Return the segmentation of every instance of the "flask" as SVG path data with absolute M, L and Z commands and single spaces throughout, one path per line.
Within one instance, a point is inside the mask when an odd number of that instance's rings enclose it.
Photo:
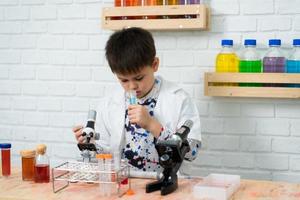
M 1 150 L 2 166 L 2 175 L 8 177 L 6 176 L 10 176 L 11 172 L 11 154 L 10 150 L 11 148 L 11 144 L 9 143 L 1 143 L 0 146 Z
M 34 180 L 35 172 L 34 174 L 35 166 L 35 154 L 36 154 L 35 150 L 23 150 L 19 153 L 21 154 L 22 164 L 22 180 L 25 181 L 32 181 Z
M 289 57 L 288 58 L 286 64 L 286 72 L 289 73 L 300 73 L 300 39 L 294 39 L 293 42 L 293 50 Z M 300 87 L 300 84 L 290 84 L 287 86 L 294 87 Z
M 256 50 L 256 40 L 252 39 L 247 39 L 244 41 L 244 45 L 245 47 L 243 51 L 240 56 L 239 68 L 239 72 L 257 73 L 261 73 L 262 71 L 262 63 L 259 55 Z M 254 86 L 258 87 L 262 85 L 263 84 L 255 83 L 241 83 L 238 85 L 243 86 Z
M 286 63 L 285 57 L 281 51 L 280 46 L 281 48 L 281 40 L 279 39 L 270 39 L 269 42 L 269 49 L 263 59 L 263 72 L 268 73 L 281 73 L 285 72 L 285 61 Z M 263 84 L 266 86 L 272 87 L 277 86 L 283 86 L 283 84 Z
M 46 153 L 46 145 L 42 144 L 41 144 L 37 146 L 36 153 L 37 153 L 36 157 L 35 170 L 35 182 L 38 183 L 48 183 L 50 179 L 49 159 Z
M 222 48 L 221 50 L 218 54 L 216 58 L 216 72 L 238 72 L 239 70 L 239 59 L 235 52 L 234 53 L 233 44 L 233 40 L 231 40 L 225 39 L 221 41 Z M 214 84 L 217 85 L 235 86 L 238 84 L 234 83 L 222 83 L 218 84 Z

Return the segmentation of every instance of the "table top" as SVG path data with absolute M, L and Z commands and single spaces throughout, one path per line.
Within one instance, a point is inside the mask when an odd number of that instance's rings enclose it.
M 192 200 L 197 199 L 193 194 L 193 186 L 203 180 L 201 178 L 185 179 L 179 179 L 178 188 L 175 192 L 165 196 L 161 196 L 159 191 L 151 193 L 145 193 L 145 184 L 155 181 L 152 179 L 131 179 L 131 186 L 135 193 L 133 196 L 125 195 L 120 198 L 116 196 L 114 196 L 107 198 L 101 197 L 98 184 L 76 183 L 71 183 L 68 187 L 57 193 L 54 193 L 52 187 L 52 182 L 48 183 L 36 183 L 29 181 L 22 181 L 21 173 L 20 170 L 13 170 L 11 177 L 0 177 L 0 200 L 77 200 L 95 200 L 104 199 L 145 200 L 163 199 L 174 200 L 181 200 L 185 199 Z M 241 180 L 241 184 L 239 189 L 231 198 L 231 200 L 300 200 L 300 184 L 296 184 L 281 182 L 262 181 L 252 180 Z

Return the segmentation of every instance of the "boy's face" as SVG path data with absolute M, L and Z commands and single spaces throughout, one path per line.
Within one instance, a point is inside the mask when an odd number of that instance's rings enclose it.
M 158 71 L 159 59 L 155 58 L 151 66 L 146 66 L 144 67 L 137 73 L 125 75 L 120 74 L 116 74 L 117 77 L 121 85 L 125 91 L 134 90 L 135 90 L 138 98 L 141 98 L 148 94 L 151 90 L 153 86 L 155 78 L 154 77 L 154 72 Z

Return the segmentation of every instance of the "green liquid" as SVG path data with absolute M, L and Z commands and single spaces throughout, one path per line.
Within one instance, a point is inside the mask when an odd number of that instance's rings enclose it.
M 244 73 L 261 73 L 262 71 L 262 64 L 261 60 L 248 61 L 242 60 L 241 60 L 239 64 L 239 72 Z M 240 83 L 239 86 L 244 86 L 259 87 L 263 85 L 260 83 Z

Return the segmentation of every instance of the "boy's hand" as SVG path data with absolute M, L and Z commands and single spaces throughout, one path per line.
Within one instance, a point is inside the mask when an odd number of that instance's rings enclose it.
M 84 139 L 82 135 L 83 126 L 82 125 L 78 125 L 74 127 L 73 126 L 72 130 L 78 143 L 83 143 Z
M 161 125 L 154 117 L 150 116 L 150 115 L 146 107 L 141 105 L 129 105 L 128 108 L 128 113 L 129 121 L 134 124 L 136 124 L 152 133 L 155 136 L 153 137 L 158 137 L 161 131 L 162 127 Z

